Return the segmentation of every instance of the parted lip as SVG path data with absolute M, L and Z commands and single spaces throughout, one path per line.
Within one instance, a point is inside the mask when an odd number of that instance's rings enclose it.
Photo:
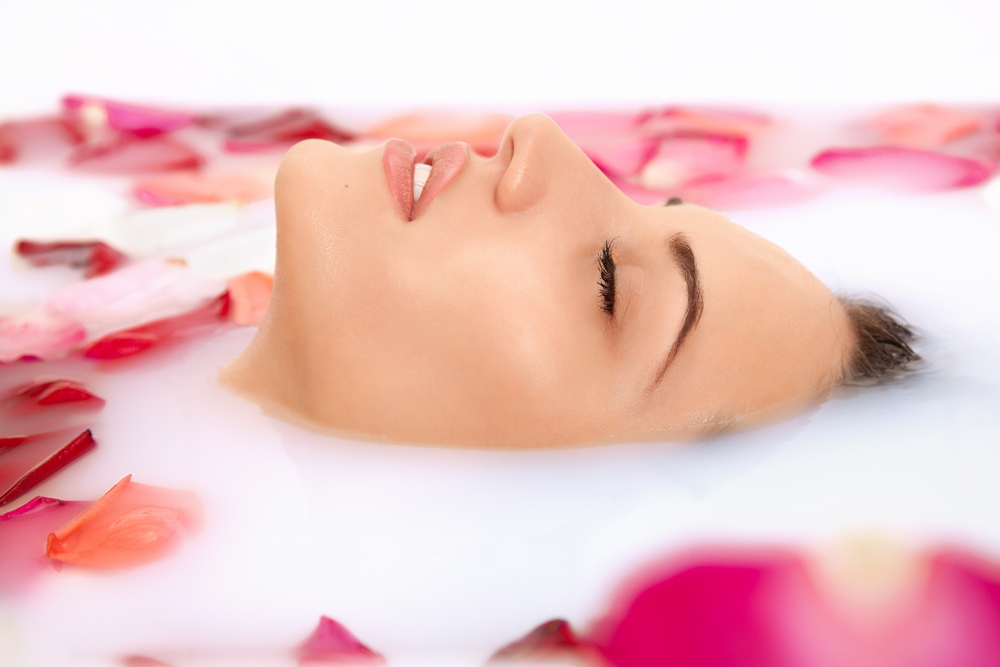
M 429 164 L 432 168 L 422 192 L 419 202 L 414 202 L 413 191 L 413 180 L 416 152 L 412 145 L 401 139 L 390 139 L 384 146 L 382 159 L 390 192 L 400 212 L 407 220 L 411 221 L 418 217 L 431 206 L 434 199 L 460 172 L 466 163 L 468 155 L 468 145 L 462 142 L 443 144 L 431 150 L 423 160 L 423 164 Z

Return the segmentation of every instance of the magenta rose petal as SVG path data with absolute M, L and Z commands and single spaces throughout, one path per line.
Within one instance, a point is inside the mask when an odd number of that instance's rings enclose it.
M 315 111 L 300 109 L 292 109 L 285 112 L 257 121 L 230 126 L 223 148 L 230 152 L 254 152 L 286 148 L 296 142 L 308 139 L 321 139 L 341 143 L 354 139 L 356 135 L 331 124 Z
M 935 152 L 888 146 L 877 146 L 864 148 L 837 148 L 824 151 L 812 158 L 812 167 L 818 171 L 835 178 L 867 185 L 902 190 L 935 191 L 974 186 L 986 180 L 992 173 L 993 167 L 978 161 Z
M 108 273 L 128 261 L 128 257 L 101 241 L 38 242 L 27 240 L 20 240 L 15 247 L 15 252 L 34 266 L 41 267 L 52 265 L 64 265 L 76 269 L 83 269 L 84 277 L 90 278 Z
M 138 137 L 149 137 L 178 130 L 196 123 L 197 117 L 189 113 L 165 110 L 115 101 L 92 96 L 78 95 L 68 95 L 63 98 L 63 108 L 70 117 L 89 116 L 84 122 L 99 118 L 105 122 L 107 126 L 117 131 L 134 135 Z
M 6 505 L 95 447 L 96 443 L 92 436 L 91 431 L 87 429 L 71 441 L 27 471 L 0 494 L 0 506 Z
M 330 664 L 386 664 L 385 658 L 362 643 L 348 630 L 338 622 L 326 616 L 321 616 L 318 626 L 314 631 L 293 653 L 299 665 Z
M 522 638 L 502 647 L 491 656 L 488 662 L 493 663 L 511 662 L 522 663 L 533 663 L 556 662 L 563 664 L 569 663 L 587 665 L 598 665 L 605 664 L 599 652 L 588 642 L 577 637 L 567 621 L 560 619 L 555 619 L 540 625 Z
M 85 510 L 90 503 L 86 501 L 66 501 L 38 496 L 19 507 L 0 516 L 0 595 L 25 592 L 40 574 L 51 569 L 51 563 L 44 555 L 47 535 L 73 519 Z
M 189 169 L 197 168 L 203 164 L 204 158 L 193 148 L 178 140 L 162 136 L 155 136 L 141 139 L 127 135 L 121 135 L 105 143 L 90 144 L 79 147 L 70 155 L 69 163 L 72 168 L 105 174 L 138 174 Z

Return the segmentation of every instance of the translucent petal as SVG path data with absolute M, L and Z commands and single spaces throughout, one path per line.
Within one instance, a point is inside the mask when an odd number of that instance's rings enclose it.
M 197 532 L 202 524 L 202 506 L 194 493 L 134 483 L 129 475 L 124 478 L 76 519 L 48 536 L 44 553 L 51 559 L 86 567 L 113 569 L 130 568 L 163 558 L 176 549 L 184 538 Z
M 0 363 L 10 363 L 25 358 L 43 359 L 44 360 L 61 358 L 77 347 L 86 337 L 86 330 L 82 322 L 72 317 L 55 313 L 49 313 L 42 310 L 36 310 L 24 315 L 0 319 Z
M 690 185 L 683 189 L 683 200 L 724 211 L 766 208 L 795 205 L 817 198 L 825 192 L 825 188 L 811 180 L 800 175 L 764 174 L 766 175 L 744 175 L 712 182 Z
M 813 168 L 829 176 L 854 182 L 892 189 L 934 191 L 973 186 L 985 181 L 992 173 L 994 167 L 978 161 L 940 153 L 889 146 L 878 146 L 865 148 L 840 148 L 827 150 L 815 156 L 812 160 Z
M 195 173 L 177 173 L 159 177 L 142 179 L 136 182 L 132 190 L 133 196 L 143 205 L 157 207 L 198 203 L 231 202 L 241 205 L 264 200 L 273 197 L 273 174 L 269 180 L 251 173 L 225 173 L 217 174 Z
M 386 664 L 385 658 L 360 642 L 356 637 L 341 624 L 326 616 L 321 616 L 318 626 L 310 636 L 294 652 L 295 657 L 300 665 L 327 664 Z

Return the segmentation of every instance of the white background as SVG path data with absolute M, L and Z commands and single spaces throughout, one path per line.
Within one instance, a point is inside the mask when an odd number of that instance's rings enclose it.
M 243 0 L 239 2 L 200 0 L 0 0 L 0 114 L 47 109 L 67 90 L 128 99 L 197 104 L 298 102 L 351 107 L 444 106 L 509 106 L 551 109 L 563 106 L 623 106 L 666 101 L 861 104 L 922 100 L 973 102 L 1000 100 L 1000 3 L 995 0 L 772 0 L 551 1 L 389 0 Z

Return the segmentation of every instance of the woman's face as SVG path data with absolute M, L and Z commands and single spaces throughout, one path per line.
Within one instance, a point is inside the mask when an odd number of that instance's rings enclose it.
M 223 381 L 249 397 L 319 426 L 414 442 L 505 447 L 552 446 L 671 431 L 695 432 L 817 396 L 836 382 L 853 343 L 843 310 L 827 288 L 784 251 L 716 213 L 691 205 L 643 207 L 631 201 L 544 115 L 529 115 L 512 122 L 495 157 L 485 159 L 460 144 L 447 145 L 430 154 L 433 170 L 416 207 L 412 205 L 413 160 L 406 144 L 395 140 L 369 153 L 356 153 L 320 140 L 301 142 L 287 153 L 276 180 L 278 238 L 275 289 L 267 317 L 250 348 L 223 371 Z

